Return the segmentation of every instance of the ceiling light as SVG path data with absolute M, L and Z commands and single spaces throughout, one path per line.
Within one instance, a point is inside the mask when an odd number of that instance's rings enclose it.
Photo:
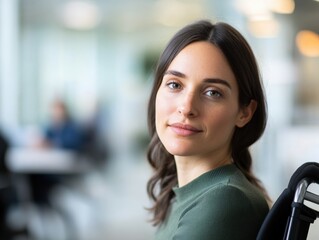
M 266 38 L 275 37 L 277 34 L 279 30 L 279 24 L 274 18 L 270 17 L 262 16 L 264 17 L 259 16 L 258 18 L 256 17 L 252 18 L 248 20 L 248 28 L 251 33 L 256 37 L 261 38 Z
M 66 3 L 63 7 L 61 14 L 62 19 L 65 26 L 68 28 L 79 30 L 86 30 L 91 29 L 97 26 L 99 22 L 100 18 L 99 12 L 97 6 L 92 2 L 87 1 L 73 0 L 75 1 L 70 1 Z
M 298 33 L 296 37 L 296 43 L 297 47 L 302 54 L 309 57 L 319 57 L 319 35 L 314 32 L 306 30 L 303 30 Z
M 269 2 L 269 6 L 272 11 L 277 13 L 284 14 L 289 14 L 293 13 L 295 8 L 295 4 L 294 0 L 273 0 Z
M 268 7 L 265 1 L 263 0 L 253 0 L 255 1 L 247 0 L 237 0 L 235 3 L 237 9 L 246 15 L 249 16 L 264 15 L 268 13 L 269 11 Z

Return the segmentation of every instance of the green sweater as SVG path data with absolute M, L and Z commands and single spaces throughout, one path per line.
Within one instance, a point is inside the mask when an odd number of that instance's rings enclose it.
M 234 165 L 227 165 L 205 173 L 186 185 L 180 188 L 174 188 L 175 197 L 172 202 L 171 207 L 165 222 L 161 225 L 156 234 L 156 240 L 255 240 L 259 229 L 269 209 L 267 204 L 262 194 L 249 182 L 238 168 Z

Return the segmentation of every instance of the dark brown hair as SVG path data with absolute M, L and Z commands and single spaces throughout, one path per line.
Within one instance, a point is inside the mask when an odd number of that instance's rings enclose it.
M 172 188 L 177 185 L 177 175 L 174 157 L 165 148 L 161 142 L 156 132 L 155 125 L 155 101 L 157 92 L 162 81 L 163 76 L 170 64 L 180 51 L 188 45 L 194 42 L 202 41 L 206 41 L 211 43 L 222 51 L 228 62 L 236 78 L 239 91 L 239 102 L 240 106 L 247 106 L 253 99 L 258 103 L 257 108 L 250 122 L 241 128 L 236 128 L 231 143 L 232 158 L 237 167 L 241 170 L 249 181 L 263 191 L 267 199 L 269 199 L 259 180 L 252 174 L 252 159 L 248 148 L 261 137 L 264 131 L 267 119 L 266 104 L 260 75 L 255 57 L 249 45 L 242 35 L 235 29 L 231 26 L 225 23 L 219 23 L 213 24 L 208 21 L 202 20 L 186 26 L 176 33 L 170 41 L 160 57 L 155 74 L 155 80 L 151 94 L 148 107 L 148 124 L 151 137 L 151 141 L 149 145 L 147 157 L 150 164 L 154 170 L 154 174 L 147 183 L 147 191 L 154 204 L 150 209 L 154 214 L 153 221 L 154 225 L 158 225 L 164 221 L 171 201 L 174 196 Z

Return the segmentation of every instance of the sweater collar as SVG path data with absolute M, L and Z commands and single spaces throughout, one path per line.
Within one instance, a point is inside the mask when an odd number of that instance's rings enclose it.
M 225 165 L 204 173 L 189 183 L 182 187 L 177 186 L 173 188 L 176 198 L 177 201 L 184 201 L 182 200 L 187 199 L 191 196 L 195 196 L 200 194 L 206 190 L 206 189 L 225 181 L 228 181 L 229 177 L 230 174 L 231 176 L 234 172 L 239 171 L 237 167 L 233 164 L 228 164 L 230 165 Z

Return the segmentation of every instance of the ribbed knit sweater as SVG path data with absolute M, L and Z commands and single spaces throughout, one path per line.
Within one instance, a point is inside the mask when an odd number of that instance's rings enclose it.
M 156 240 L 255 240 L 260 227 L 269 209 L 266 201 L 262 194 L 256 187 L 251 184 L 237 167 L 232 164 L 215 169 L 200 176 L 181 188 L 174 188 L 175 197 L 172 202 L 169 212 L 165 221 L 159 228 L 156 234 Z

